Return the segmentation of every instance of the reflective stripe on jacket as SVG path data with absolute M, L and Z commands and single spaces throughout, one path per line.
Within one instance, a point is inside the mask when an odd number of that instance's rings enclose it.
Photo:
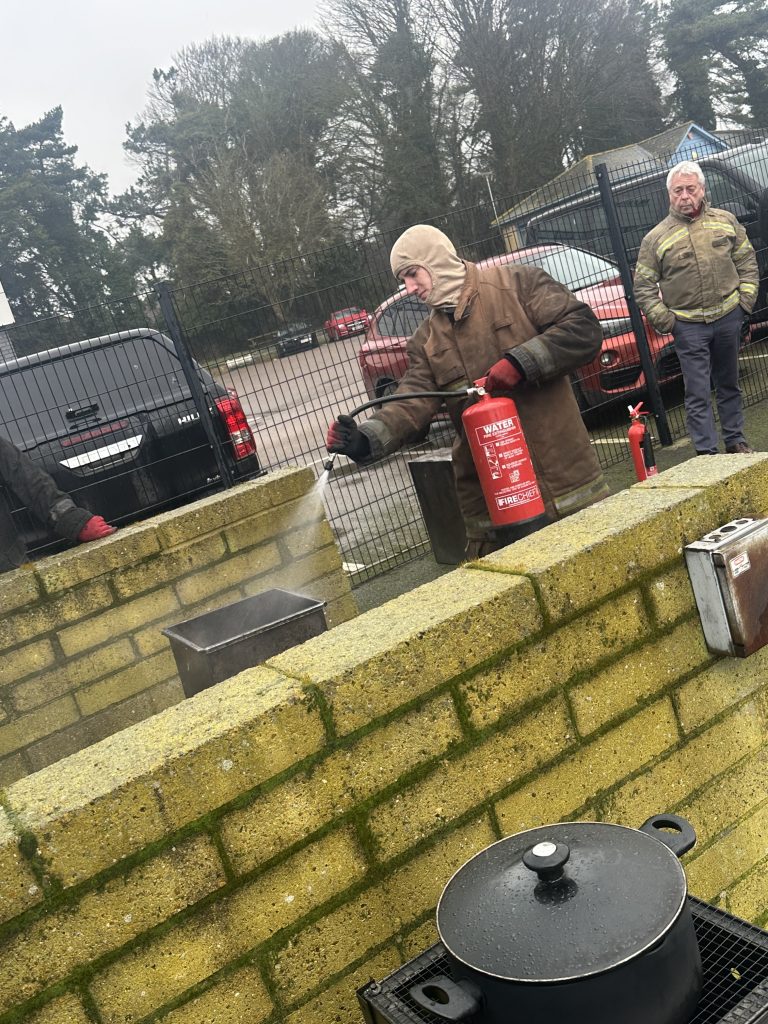
M 457 433 L 453 446 L 453 463 L 459 501 L 469 538 L 480 538 L 490 527 L 490 520 L 460 418 L 470 401 L 464 391 L 506 353 L 513 353 L 527 380 L 512 391 L 548 513 L 557 519 L 606 497 L 608 490 L 579 411 L 567 374 L 592 360 L 601 349 L 602 335 L 599 323 L 590 308 L 539 268 L 521 265 L 483 268 L 468 262 L 466 282 L 452 319 L 435 309 L 408 342 L 408 368 L 397 389 L 398 394 L 427 391 L 456 391 L 458 396 L 445 402 Z M 371 462 L 398 449 L 409 438 L 421 434 L 441 405 L 440 399 L 415 399 L 386 405 L 360 426 L 371 442 Z
M 710 207 L 706 200 L 702 212 L 694 219 L 671 210 L 668 216 L 645 236 L 640 246 L 634 278 L 634 289 L 638 304 L 657 331 L 670 331 L 676 319 L 709 323 L 719 319 L 740 305 L 747 313 L 751 310 L 757 297 L 758 271 L 755 253 L 743 227 L 730 212 Z

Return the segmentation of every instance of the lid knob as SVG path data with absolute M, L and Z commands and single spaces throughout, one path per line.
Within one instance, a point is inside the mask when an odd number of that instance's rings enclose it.
M 565 844 L 542 841 L 527 850 L 523 855 L 523 864 L 530 870 L 536 873 L 542 882 L 555 882 L 563 876 L 563 868 L 570 856 L 570 848 Z

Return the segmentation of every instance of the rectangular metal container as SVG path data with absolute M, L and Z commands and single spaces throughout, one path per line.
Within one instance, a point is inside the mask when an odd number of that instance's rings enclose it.
M 162 633 L 169 638 L 184 692 L 188 697 L 315 636 L 327 629 L 324 611 L 325 602 L 279 589 L 272 589 L 163 629 Z
M 746 657 L 768 643 L 768 519 L 745 518 L 734 520 L 684 548 L 684 555 L 707 645 L 711 652 Z

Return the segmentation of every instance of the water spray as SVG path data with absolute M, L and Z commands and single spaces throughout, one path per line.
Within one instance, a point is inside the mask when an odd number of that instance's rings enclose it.
M 452 391 L 434 391 L 387 395 L 369 401 L 345 414 L 353 419 L 366 410 L 391 402 L 425 398 L 454 398 L 463 396 L 472 397 L 480 397 L 486 394 L 485 389 L 478 384 L 470 387 Z M 329 458 L 323 465 L 323 471 L 329 474 L 333 469 L 335 461 L 339 453 L 335 452 L 331 454 Z

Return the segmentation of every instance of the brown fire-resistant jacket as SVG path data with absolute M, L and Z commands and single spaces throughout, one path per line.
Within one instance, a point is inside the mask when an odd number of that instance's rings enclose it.
M 758 270 L 755 252 L 742 225 L 730 212 L 711 207 L 705 200 L 703 211 L 695 219 L 673 210 L 643 238 L 639 251 L 634 279 L 634 289 L 638 304 L 654 327 L 662 333 L 671 330 L 677 320 L 709 323 L 719 319 L 740 305 L 747 313 L 754 307 L 758 288 Z
M 397 394 L 439 390 L 460 392 L 482 376 L 506 353 L 512 353 L 527 379 L 510 394 L 516 402 L 546 508 L 551 518 L 559 518 L 606 497 L 608 491 L 569 382 L 568 373 L 593 359 L 601 348 L 601 329 L 591 309 L 539 268 L 523 265 L 480 268 L 467 262 L 467 277 L 452 319 L 435 308 L 407 344 L 408 368 L 398 387 Z M 359 426 L 371 442 L 370 462 L 396 450 L 408 439 L 421 433 L 440 407 L 440 399 L 415 399 L 386 405 Z M 461 422 L 461 414 L 471 401 L 464 393 L 445 402 L 457 433 L 453 446 L 453 463 L 459 501 L 469 539 L 481 539 L 492 527 Z

